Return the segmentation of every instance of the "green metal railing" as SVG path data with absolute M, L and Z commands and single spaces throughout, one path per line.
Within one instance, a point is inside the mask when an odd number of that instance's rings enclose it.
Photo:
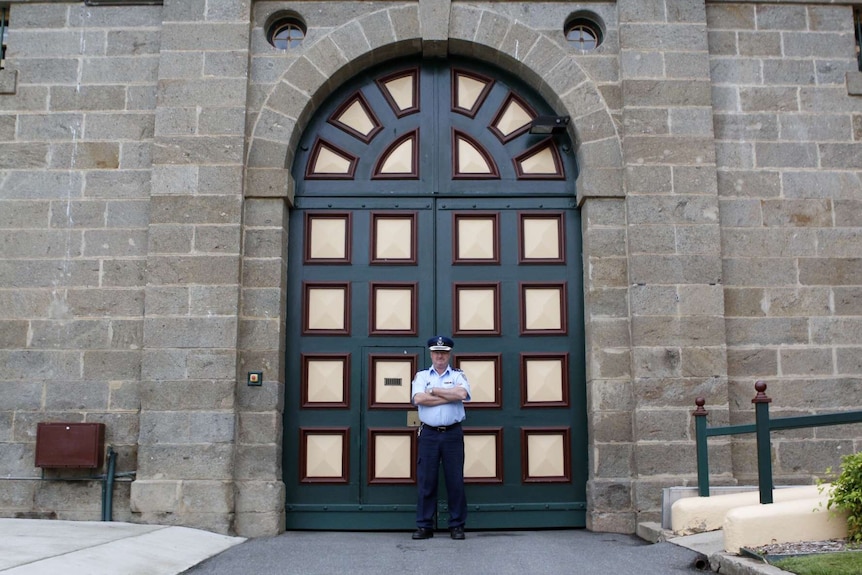
M 771 504 L 773 500 L 773 480 L 770 432 L 776 430 L 782 430 L 837 425 L 862 422 L 862 411 L 854 411 L 770 419 L 769 412 L 769 404 L 772 400 L 765 394 L 767 384 L 759 380 L 755 384 L 756 396 L 751 400 L 755 405 L 755 424 L 708 427 L 706 419 L 708 413 L 704 406 L 706 401 L 702 398 L 697 398 L 695 402 L 697 409 L 692 413 L 695 417 L 698 486 L 699 496 L 709 497 L 709 477 L 707 441 L 708 437 L 755 433 L 758 468 L 758 481 L 761 504 Z
M 7 44 L 7 35 L 9 20 L 9 5 L 0 5 L 0 69 L 5 69 L 5 59 Z
M 862 8 L 858 7 L 854 9 L 854 25 L 856 44 L 856 48 L 857 62 L 859 71 L 862 71 Z

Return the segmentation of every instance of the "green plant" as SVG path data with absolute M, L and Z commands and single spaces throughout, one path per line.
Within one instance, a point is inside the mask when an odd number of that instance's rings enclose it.
M 834 509 L 847 512 L 848 541 L 855 543 L 862 543 L 862 453 L 857 453 L 842 456 L 841 471 L 837 478 L 833 481 L 826 509 Z

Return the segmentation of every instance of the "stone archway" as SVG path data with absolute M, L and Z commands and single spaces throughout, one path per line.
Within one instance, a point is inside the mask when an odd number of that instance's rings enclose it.
M 619 288 L 619 278 L 626 275 L 626 259 L 615 254 L 592 253 L 591 226 L 615 227 L 624 235 L 622 155 L 617 129 L 601 93 L 572 53 L 541 31 L 528 29 L 506 14 L 473 6 L 445 3 L 445 10 L 426 0 L 415 5 L 395 5 L 357 17 L 324 34 L 291 61 L 255 112 L 246 159 L 243 231 L 244 242 L 238 370 L 241 375 L 251 368 L 266 370 L 277 383 L 262 390 L 241 388 L 238 403 L 239 428 L 234 473 L 237 491 L 235 523 L 238 534 L 250 536 L 278 533 L 284 527 L 284 486 L 281 480 L 281 413 L 283 406 L 284 367 L 285 284 L 287 211 L 292 202 L 294 185 L 289 172 L 298 141 L 318 103 L 360 68 L 389 59 L 424 52 L 430 55 L 454 54 L 481 58 L 517 74 L 560 113 L 568 115 L 581 173 L 578 183 L 578 202 L 584 211 L 585 314 L 587 342 L 588 412 L 595 410 L 596 361 L 609 361 L 613 357 L 631 357 L 628 339 L 613 339 L 613 333 L 629 330 L 626 306 L 603 309 L 600 318 L 591 312 L 591 306 L 602 297 L 605 287 Z M 260 290 L 279 291 L 281 304 L 276 317 L 247 317 Z M 605 509 L 594 503 L 588 513 L 588 527 L 604 530 Z M 589 490 L 598 478 L 591 461 Z M 245 443 L 243 437 L 256 438 Z

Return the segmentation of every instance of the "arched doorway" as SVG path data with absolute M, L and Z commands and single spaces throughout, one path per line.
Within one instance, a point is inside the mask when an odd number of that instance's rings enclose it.
M 450 334 L 456 341 L 453 363 L 465 371 L 474 389 L 465 430 L 470 528 L 576 527 L 585 525 L 587 457 L 580 214 L 575 205 L 577 166 L 566 137 L 529 134 L 531 120 L 553 112 L 518 80 L 475 62 L 450 60 L 409 60 L 366 71 L 331 96 L 309 124 L 295 156 L 296 201 L 290 217 L 284 439 L 284 471 L 288 529 L 409 529 L 415 522 L 415 410 L 410 404 L 410 379 L 428 360 L 424 340 L 437 333 Z M 438 522 L 446 524 L 445 494 L 441 494 Z

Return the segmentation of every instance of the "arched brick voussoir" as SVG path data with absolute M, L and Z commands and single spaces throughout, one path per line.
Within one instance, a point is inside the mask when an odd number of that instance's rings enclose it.
M 317 108 L 343 83 L 370 66 L 391 59 L 421 52 L 422 43 L 419 35 L 417 7 L 410 5 L 398 5 L 374 12 L 337 28 L 322 36 L 288 67 L 265 100 L 254 126 L 249 147 L 248 166 L 258 168 L 276 167 L 289 169 L 292 164 L 294 151 L 304 130 Z M 273 129 L 265 123 L 274 117 L 281 118 L 292 124 L 289 129 L 279 130 L 277 136 L 273 138 Z M 274 152 L 284 146 L 284 155 L 280 161 L 275 161 Z

